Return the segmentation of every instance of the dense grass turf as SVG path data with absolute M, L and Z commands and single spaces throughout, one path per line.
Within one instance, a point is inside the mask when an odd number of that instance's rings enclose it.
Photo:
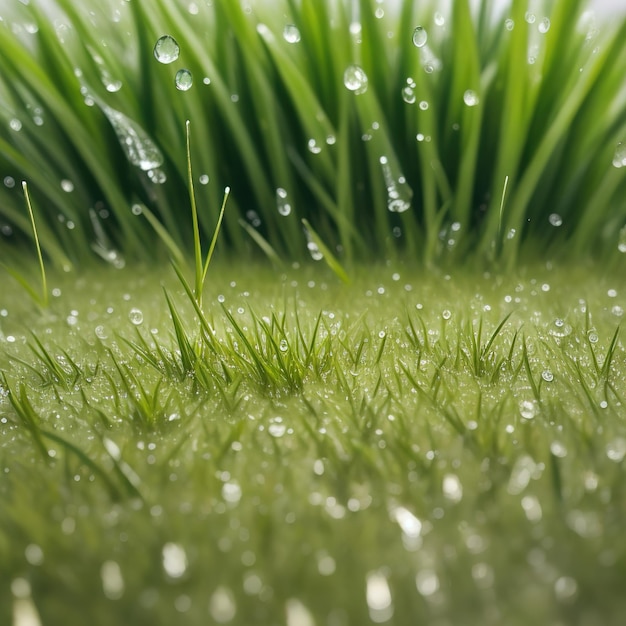
M 625 608 L 621 587 L 625 569 L 623 465 L 626 449 L 624 402 L 625 350 L 616 333 L 626 304 L 624 276 L 574 267 L 531 269 L 507 276 L 460 272 L 426 276 L 406 266 L 368 268 L 347 289 L 329 272 L 300 269 L 279 274 L 223 263 L 214 267 L 204 306 L 214 329 L 215 352 L 205 358 L 202 376 L 184 377 L 183 356 L 162 295 L 153 287 L 164 274 L 147 269 L 52 276 L 53 302 L 43 315 L 9 291 L 1 314 L 3 391 L 0 401 L 0 557 L 3 623 L 9 623 L 12 606 L 19 626 L 34 603 L 43 623 L 154 624 L 357 624 L 386 621 L 394 623 L 620 624 Z M 192 342 L 201 329 L 172 271 L 165 283 Z

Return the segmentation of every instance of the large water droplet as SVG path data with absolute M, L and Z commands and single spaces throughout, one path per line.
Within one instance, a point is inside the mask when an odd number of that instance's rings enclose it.
M 479 104 L 479 99 L 477 93 L 473 90 L 469 89 L 464 92 L 463 100 L 465 104 L 471 107 L 475 106 Z
M 179 46 L 175 39 L 169 35 L 164 35 L 158 39 L 154 47 L 154 56 L 160 63 L 167 64 L 174 62 L 178 59 L 180 52 Z
M 427 42 L 428 37 L 427 32 L 422 26 L 417 26 L 414 31 L 412 37 L 412 41 L 415 46 L 421 49 Z
M 283 422 L 281 417 L 276 417 L 271 419 L 268 427 L 268 431 L 271 436 L 277 438 L 281 438 L 286 433 L 287 427 Z
M 175 85 L 178 90 L 183 91 L 188 91 L 192 87 L 193 81 L 193 77 L 191 72 L 187 69 L 181 69 L 176 72 L 175 78 Z
M 163 162 L 163 155 L 142 127 L 122 113 L 100 102 L 99 104 L 103 112 L 113 127 L 118 137 L 118 139 L 129 161 L 134 165 L 145 171 L 158 168 Z
M 284 39 L 289 43 L 298 43 L 301 39 L 301 35 L 299 29 L 293 24 L 289 24 L 284 27 L 283 34 Z
M 291 205 L 288 200 L 288 196 L 287 191 L 283 188 L 276 188 L 276 198 L 277 208 L 280 215 L 284 216 L 288 216 L 291 212 Z
M 561 216 L 559 214 L 553 213 L 551 214 L 550 214 L 548 219 L 550 224 L 555 227 L 559 227 L 563 224 L 563 220 Z
M 348 89 L 356 94 L 362 94 L 367 90 L 368 84 L 368 77 L 362 68 L 357 65 L 351 65 L 344 71 L 344 85 Z

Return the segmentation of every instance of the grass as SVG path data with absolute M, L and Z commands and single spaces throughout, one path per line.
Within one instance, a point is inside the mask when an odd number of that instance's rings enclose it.
M 621 625 L 626 608 L 621 591 L 626 565 L 623 465 L 626 454 L 623 330 L 624 170 L 626 20 L 616 20 L 598 32 L 579 2 L 541 2 L 533 15 L 517 0 L 498 13 L 487 0 L 474 10 L 463 0 L 444 13 L 437 3 L 219 1 L 186 6 L 166 0 L 81 6 L 58 0 L 54 9 L 31 2 L 4 9 L 0 26 L 0 145 L 1 264 L 13 280 L 2 285 L 0 327 L 0 622 L 20 626 L 62 623 L 130 624 L 213 623 L 347 626 L 354 623 Z M 155 59 L 168 46 L 181 52 L 170 64 Z
M 90 8 L 59 0 L 63 13 L 55 22 L 35 2 L 8 7 L 0 34 L 0 50 L 7 61 L 0 77 L 0 167 L 5 174 L 0 204 L 5 234 L 18 245 L 31 234 L 16 181 L 28 180 L 36 206 L 41 206 L 40 241 L 49 259 L 58 267 L 84 262 L 94 248 L 113 264 L 157 254 L 150 244 L 153 229 L 129 209 L 143 203 L 181 250 L 190 245 L 191 222 L 179 204 L 188 191 L 183 126 L 191 119 L 197 139 L 192 153 L 201 232 L 208 239 L 219 211 L 223 188 L 232 187 L 231 210 L 224 221 L 223 238 L 238 257 L 258 249 L 283 262 L 307 258 L 307 233 L 316 233 L 343 266 L 378 255 L 400 254 L 429 263 L 455 262 L 472 250 L 474 259 L 507 262 L 512 268 L 528 239 L 573 258 L 591 253 L 614 258 L 626 216 L 622 147 L 626 130 L 623 71 L 626 54 L 624 19 L 597 26 L 583 11 L 583 2 L 540 2 L 532 15 L 521 0 L 497 12 L 488 0 L 472 13 L 467 1 L 455 2 L 448 13 L 435 2 L 380 5 L 370 0 L 337 3 L 305 1 L 193 4 L 189 8 L 167 0 L 121 4 L 108 0 Z M 152 53 L 156 40 L 166 34 L 176 38 L 181 56 L 168 66 L 157 61 Z M 183 93 L 175 88 L 174 75 L 184 67 L 194 75 L 193 86 Z M 417 26 L 427 39 L 414 46 L 413 31 Z M 508 178 L 507 201 L 500 212 L 501 189 Z M 345 86 L 355 71 L 367 81 Z
M 19 601 L 33 602 L 43 623 L 78 623 L 86 611 L 100 623 L 288 623 L 367 623 L 393 611 L 393 624 L 427 620 L 525 624 L 532 619 L 544 623 L 619 624 L 624 608 L 619 592 L 624 564 L 622 466 L 624 455 L 624 346 L 618 337 L 624 277 L 610 274 L 599 280 L 584 270 L 535 268 L 513 280 L 459 271 L 453 276 L 417 276 L 410 267 L 369 269 L 346 291 L 334 277 L 307 268 L 278 274 L 216 265 L 205 306 L 211 312 L 212 332 L 200 360 L 186 364 L 176 320 L 168 317 L 150 271 L 56 276 L 50 281 L 59 291 L 46 318 L 18 299 L 3 313 L 2 486 L 1 541 L 2 579 L 14 583 L 2 587 L 4 620 Z M 180 318 L 188 323 L 196 313 L 173 271 L 166 279 L 167 292 L 180 304 Z M 26 323 L 41 341 L 23 332 Z M 26 580 L 32 593 L 19 596 Z M 565 277 L 577 279 L 575 291 Z

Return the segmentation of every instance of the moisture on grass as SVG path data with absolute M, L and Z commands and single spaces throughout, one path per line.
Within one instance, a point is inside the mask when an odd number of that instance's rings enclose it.
M 619 624 L 626 608 L 620 591 L 626 562 L 624 490 L 621 470 L 626 453 L 623 386 L 626 351 L 619 337 L 626 287 L 621 275 L 573 267 L 528 269 L 516 276 L 460 271 L 430 275 L 404 265 L 363 268 L 347 289 L 328 271 L 307 267 L 278 273 L 223 263 L 214 266 L 203 306 L 215 332 L 204 370 L 186 375 L 177 331 L 156 284 L 163 279 L 191 345 L 203 331 L 172 270 L 98 271 L 50 277 L 52 304 L 43 314 L 10 292 L 0 316 L 3 379 L 0 403 L 0 558 L 3 622 L 37 611 L 43 623 L 78 623 L 86 613 L 99 624 L 239 623 L 254 624 L 460 623 L 514 624 L 543 623 Z

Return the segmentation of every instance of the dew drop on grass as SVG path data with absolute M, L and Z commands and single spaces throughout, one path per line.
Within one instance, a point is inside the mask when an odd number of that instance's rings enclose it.
M 414 104 L 416 101 L 416 97 L 413 87 L 407 86 L 402 89 L 402 97 L 404 101 L 408 104 Z
M 293 24 L 287 24 L 284 28 L 283 33 L 284 40 L 292 44 L 297 43 L 301 40 L 301 34 L 298 28 Z
M 439 590 L 440 586 L 439 579 L 436 573 L 430 569 L 421 569 L 416 576 L 416 586 L 418 591 L 422 596 L 427 597 L 434 595 Z
M 411 206 L 410 202 L 413 194 L 412 190 L 408 185 L 404 176 L 396 172 L 392 171 L 392 166 L 387 157 L 383 155 L 379 160 L 382 170 L 387 190 L 387 207 L 390 212 L 399 213 L 407 211 Z
M 162 548 L 162 564 L 166 575 L 173 579 L 181 578 L 186 573 L 188 562 L 186 552 L 182 545 L 168 541 Z
M 563 220 L 561 216 L 559 214 L 553 213 L 551 214 L 550 214 L 548 219 L 550 224 L 555 227 L 559 227 L 563 224 Z
M 546 382 L 551 382 L 554 380 L 554 376 L 552 372 L 549 370 L 544 370 L 541 375 L 543 380 Z
M 403 507 L 398 507 L 392 511 L 392 518 L 397 522 L 405 536 L 410 539 L 416 539 L 421 535 L 422 529 L 422 522 L 409 510 Z
M 241 499 L 242 495 L 242 491 L 241 487 L 238 482 L 234 481 L 230 481 L 225 483 L 222 487 L 222 496 L 226 502 L 233 504 L 237 504 Z
M 14 118 L 9 121 L 9 126 L 13 131 L 18 132 L 22 129 L 22 123 L 19 119 L 15 118 Z
M 113 127 L 115 131 L 121 146 L 130 162 L 134 165 L 145 171 L 156 169 L 163 163 L 163 156 L 161 152 L 142 127 L 122 113 L 102 103 L 101 107 L 103 112 Z
M 288 216 L 291 212 L 291 205 L 288 200 L 288 196 L 287 191 L 283 188 L 280 187 L 276 189 L 276 200 L 278 213 L 283 216 Z
M 125 586 L 120 566 L 117 562 L 109 560 L 103 563 L 100 570 L 103 592 L 106 597 L 111 600 L 115 600 L 119 599 L 123 596 Z
M 169 35 L 164 35 L 158 39 L 154 47 L 154 56 L 160 63 L 169 64 L 177 60 L 180 53 L 180 49 L 178 44 L 174 38 Z
M 606 445 L 606 454 L 608 459 L 616 463 L 621 463 L 626 456 L 626 439 L 622 437 L 617 437 Z
M 465 104 L 470 107 L 475 106 L 479 104 L 479 99 L 477 93 L 473 90 L 469 89 L 464 92 L 463 100 Z
M 393 615 L 394 610 L 391 593 L 387 578 L 381 571 L 367 573 L 366 584 L 366 599 L 369 611 L 370 619 L 376 623 L 383 623 L 390 620 Z
M 462 485 L 458 477 L 454 474 L 448 474 L 444 476 L 442 488 L 444 497 L 450 501 L 456 503 L 461 501 L 463 496 L 463 490 Z
M 539 23 L 538 25 L 538 29 L 541 34 L 544 34 L 548 32 L 550 28 L 551 24 L 550 20 L 548 17 L 544 17 Z
M 418 48 L 422 48 L 427 42 L 428 36 L 427 31 L 421 26 L 417 26 L 413 32 L 412 39 L 413 45 Z
M 175 84 L 176 88 L 180 91 L 188 91 L 192 87 L 193 83 L 193 77 L 191 72 L 187 69 L 181 69 L 176 72 L 175 78 Z
M 535 23 L 536 19 L 536 15 L 534 13 L 530 12 L 526 12 L 525 17 L 525 19 L 528 24 L 532 24 Z
M 445 19 L 444 17 L 441 13 L 437 12 L 434 15 L 434 23 L 438 26 L 443 26 L 445 23 Z
M 63 179 L 60 184 L 63 191 L 67 193 L 70 193 L 74 191 L 74 186 L 73 182 L 67 179 Z
M 201 174 L 199 178 L 199 183 L 202 185 L 207 185 L 209 182 L 209 176 L 206 174 Z
M 271 419 L 268 427 L 268 431 L 271 436 L 275 438 L 279 438 L 283 437 L 287 429 L 281 417 L 276 417 Z
M 621 142 L 617 144 L 617 145 L 612 164 L 615 168 L 619 168 L 626 167 L 626 144 Z
M 357 65 L 349 65 L 344 72 L 343 80 L 345 87 L 356 94 L 362 94 L 366 92 L 368 87 L 368 77 L 362 68 Z
M 234 596 L 232 592 L 229 588 L 220 585 L 211 596 L 209 602 L 209 611 L 213 620 L 218 623 L 227 623 L 232 621 L 236 614 L 236 605 Z
M 537 412 L 537 408 L 535 402 L 531 400 L 522 400 L 519 404 L 519 410 L 521 417 L 527 420 L 531 420 L 536 416 Z
M 505 24 L 505 28 L 509 31 L 512 31 L 514 28 L 515 23 L 513 19 L 507 18 L 504 23 Z
M 132 324 L 137 325 L 137 326 L 142 324 L 144 319 L 143 313 L 140 309 L 136 308 L 132 308 L 129 313 L 129 318 Z

